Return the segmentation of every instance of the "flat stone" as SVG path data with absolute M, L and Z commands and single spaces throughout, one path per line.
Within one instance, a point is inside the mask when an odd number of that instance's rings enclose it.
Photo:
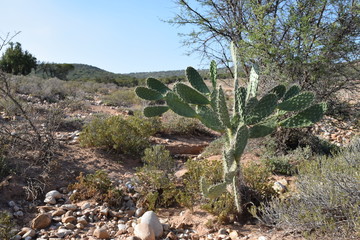
M 73 216 L 66 216 L 68 217 L 63 217 L 62 220 L 63 223 L 69 223 L 76 222 L 76 218 Z
M 110 235 L 106 228 L 96 228 L 93 233 L 93 236 L 101 239 L 109 239 L 110 237 Z
M 31 227 L 34 229 L 43 229 L 49 227 L 51 224 L 52 219 L 50 215 L 48 214 L 41 214 L 34 218 L 31 223 Z

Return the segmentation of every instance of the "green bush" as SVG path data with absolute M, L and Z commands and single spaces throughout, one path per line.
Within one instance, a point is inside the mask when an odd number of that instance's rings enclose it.
M 165 134 L 186 135 L 195 135 L 204 132 L 206 132 L 205 128 L 203 127 L 199 120 L 195 119 L 188 118 L 180 116 L 171 111 L 165 113 L 162 117 L 162 125 L 161 132 L 165 133 Z
M 108 149 L 127 154 L 141 154 L 145 148 L 149 146 L 149 137 L 157 132 L 160 124 L 158 119 L 147 119 L 141 116 L 135 115 L 137 116 L 130 116 L 126 117 L 118 116 L 113 116 L 106 118 L 95 118 L 84 126 L 79 138 L 81 146 L 92 147 L 99 147 Z
M 94 174 L 90 174 L 84 175 L 82 172 L 77 178 L 78 182 L 77 182 L 68 186 L 70 190 L 78 190 L 73 194 L 71 196 L 71 200 L 76 201 L 80 201 L 84 200 L 93 199 L 98 202 L 102 203 L 105 202 L 112 206 L 117 206 L 117 207 L 121 206 L 121 202 L 123 194 L 121 190 L 116 188 L 112 183 L 106 172 L 101 170 L 97 170 Z
M 14 226 L 14 222 L 11 216 L 8 212 L 0 211 L 0 239 L 5 240 L 10 240 L 13 234 L 12 235 L 11 231 Z
M 159 207 L 167 207 L 172 205 L 176 203 L 177 195 L 179 194 L 179 190 L 176 187 L 173 174 L 175 165 L 175 161 L 171 158 L 170 153 L 163 145 L 157 145 L 150 148 L 145 149 L 143 158 L 144 166 L 137 169 L 136 175 L 138 180 L 138 185 L 137 190 L 142 197 L 140 199 L 140 204 L 148 209 L 153 210 Z
M 326 235 L 331 238 L 342 239 L 359 238 L 360 210 L 360 139 L 357 139 L 350 147 L 333 157 L 320 157 L 313 161 L 306 161 L 301 164 L 299 168 L 299 174 L 296 183 L 296 191 L 293 196 L 283 201 L 275 199 L 267 204 L 262 204 L 259 209 L 260 213 L 257 217 L 265 224 L 285 229 L 289 229 L 302 232 L 309 236 Z
M 105 104 L 113 106 L 125 107 L 129 108 L 135 105 L 137 105 L 141 103 L 141 101 L 136 95 L 133 89 L 120 89 L 113 92 L 108 95 L 105 95 L 102 99 Z

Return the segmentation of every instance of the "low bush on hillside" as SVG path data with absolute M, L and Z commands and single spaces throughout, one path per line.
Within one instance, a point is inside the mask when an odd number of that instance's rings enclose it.
M 167 111 L 162 117 L 162 125 L 161 132 L 166 134 L 183 135 L 197 135 L 197 134 L 206 132 L 206 130 L 199 120 L 180 116 L 171 111 Z
M 159 121 L 157 118 L 149 119 L 137 115 L 135 116 L 128 116 L 127 118 L 120 116 L 113 116 L 105 118 L 97 117 L 92 120 L 84 126 L 79 139 L 82 146 L 89 147 L 98 147 L 107 149 L 126 154 L 139 154 L 141 155 L 144 149 L 149 146 L 149 137 L 156 133 L 159 128 Z
M 77 178 L 77 182 L 69 186 L 69 190 L 76 190 L 76 192 L 71 195 L 71 200 L 78 201 L 93 199 L 100 203 L 106 202 L 111 206 L 117 206 L 117 207 L 121 206 L 121 202 L 123 194 L 121 190 L 116 188 L 112 183 L 106 172 L 102 171 L 103 170 L 99 170 L 94 173 L 85 175 L 82 172 Z
M 267 204 L 263 203 L 259 209 L 260 213 L 256 215 L 259 220 L 268 225 L 290 230 L 303 232 L 306 236 L 315 236 L 323 234 L 333 238 L 351 239 L 360 237 L 359 233 L 360 215 L 360 153 L 360 139 L 357 139 L 350 147 L 333 157 L 319 157 L 313 161 L 306 161 L 301 164 L 299 168 L 299 173 L 296 183 L 296 190 L 291 197 L 285 200 L 274 199 Z
M 108 94 L 110 95 L 105 95 L 102 99 L 105 104 L 113 106 L 125 107 L 128 108 L 132 107 L 141 103 L 141 101 L 136 95 L 133 89 L 120 89 Z
M 151 210 L 154 210 L 159 207 L 167 207 L 175 204 L 179 191 L 176 187 L 173 174 L 175 167 L 175 163 L 168 150 L 166 150 L 164 146 L 156 145 L 155 146 L 145 149 L 142 160 L 144 163 L 143 167 L 138 168 L 136 174 L 138 182 L 137 190 L 141 196 L 139 203 L 144 207 Z

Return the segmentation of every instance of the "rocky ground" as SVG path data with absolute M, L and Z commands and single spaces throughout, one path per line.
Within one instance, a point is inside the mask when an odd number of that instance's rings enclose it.
M 192 211 L 185 209 L 160 209 L 155 213 L 149 212 L 137 205 L 138 193 L 129 190 L 135 167 L 140 166 L 139 159 L 131 159 L 95 149 L 85 149 L 78 146 L 79 128 L 56 132 L 55 137 L 61 144 L 61 149 L 57 156 L 60 164 L 56 166 L 54 171 L 44 178 L 48 180 L 47 187 L 43 189 L 45 196 L 37 200 L 28 198 L 23 192 L 28 183 L 21 180 L 16 176 L 10 176 L 0 183 L 1 208 L 10 212 L 22 225 L 17 227 L 13 230 L 17 235 L 13 238 L 17 240 L 47 239 L 51 240 L 70 239 L 142 239 L 151 240 L 156 238 L 172 240 L 179 239 L 189 239 L 196 240 L 201 239 L 218 240 L 222 239 L 231 240 L 239 239 L 258 240 L 283 239 L 300 239 L 302 237 L 279 230 L 271 229 L 258 225 L 243 225 L 236 223 L 226 226 L 210 226 L 206 223 L 214 217 L 202 210 L 196 208 Z M 121 207 L 117 209 L 111 208 L 106 205 L 101 205 L 93 201 L 71 202 L 70 197 L 75 193 L 67 189 L 68 184 L 73 182 L 80 172 L 93 172 L 99 169 L 105 170 L 116 185 L 126 193 L 123 199 Z M 342 146 L 348 144 L 352 137 L 360 133 L 355 119 L 340 121 L 335 118 L 326 116 L 324 120 L 314 126 L 312 130 L 315 134 L 337 145 Z M 174 154 L 183 154 L 195 157 L 208 145 L 212 138 L 208 136 L 200 136 L 187 138 L 176 136 L 159 137 L 152 138 L 154 143 L 164 145 Z M 86 119 L 95 113 L 128 114 L 119 108 L 102 105 L 98 100 L 90 103 L 87 111 L 71 112 L 66 118 Z M 286 180 L 278 178 L 280 185 L 279 191 L 283 191 L 282 187 L 287 184 Z M 249 161 L 252 156 L 246 155 Z

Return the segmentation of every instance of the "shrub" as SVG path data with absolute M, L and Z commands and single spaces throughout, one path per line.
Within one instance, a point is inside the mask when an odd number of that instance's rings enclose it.
M 270 170 L 263 164 L 259 163 L 251 162 L 248 164 L 243 164 L 242 170 L 245 184 L 247 185 L 254 194 L 252 196 L 248 197 L 248 201 L 255 197 L 259 201 L 270 197 L 274 195 L 275 193 L 272 187 L 272 184 L 269 179 L 272 175 Z
M 180 116 L 172 112 L 166 112 L 162 117 L 162 125 L 161 132 L 162 132 L 166 134 L 187 135 L 195 135 L 206 131 L 204 127 L 202 125 L 199 120 L 195 119 L 192 119 Z
M 0 239 L 6 240 L 10 240 L 13 234 L 12 235 L 11 231 L 14 226 L 14 222 L 10 214 L 6 212 L 2 211 L 0 211 Z
M 93 147 L 100 147 L 116 151 L 117 152 L 128 154 L 142 154 L 143 150 L 149 145 L 149 137 L 156 133 L 157 129 L 159 129 L 159 119 L 146 119 L 138 115 L 136 116 L 128 116 L 127 118 L 120 116 L 113 116 L 106 118 L 95 118 L 90 122 L 84 126 L 83 130 L 80 135 L 80 142 L 82 146 Z
M 147 208 L 147 209 L 154 210 L 159 207 L 167 207 L 172 205 L 176 203 L 176 199 L 179 192 L 174 182 L 174 177 L 173 175 L 175 164 L 174 160 L 171 157 L 169 151 L 165 149 L 165 146 L 157 145 L 150 148 L 145 149 L 143 158 L 144 166 L 137 169 L 136 175 L 138 180 L 138 191 L 141 195 L 140 204 Z
M 291 176 L 297 172 L 297 167 L 300 163 L 304 161 L 308 161 L 314 158 L 314 155 L 311 150 L 309 146 L 304 148 L 298 147 L 297 149 L 290 151 L 286 154 L 277 154 L 270 151 L 263 155 L 262 160 L 266 167 L 274 174 L 287 175 Z
M 135 105 L 141 104 L 141 100 L 136 96 L 135 92 L 131 89 L 120 89 L 115 91 L 114 91 L 110 94 L 103 97 L 102 99 L 105 104 L 113 106 L 125 107 L 129 108 Z
M 296 184 L 296 193 L 286 201 L 282 201 L 275 199 L 267 204 L 262 204 L 260 208 L 260 215 L 256 216 L 265 224 L 283 228 L 302 231 L 306 234 L 324 234 L 336 238 L 350 239 L 347 237 L 354 236 L 359 237 L 360 209 L 360 139 L 357 139 L 348 149 L 341 152 L 334 157 L 320 157 L 313 161 L 307 161 L 302 163 L 299 168 L 299 175 Z
M 71 200 L 78 201 L 84 200 L 93 199 L 101 203 L 105 202 L 112 206 L 117 206 L 117 207 L 121 206 L 121 202 L 123 194 L 121 190 L 116 188 L 112 183 L 106 172 L 101 170 L 97 170 L 94 174 L 90 174 L 84 175 L 82 172 L 76 179 L 79 181 L 69 186 L 69 190 L 78 190 L 73 194 L 71 196 Z

